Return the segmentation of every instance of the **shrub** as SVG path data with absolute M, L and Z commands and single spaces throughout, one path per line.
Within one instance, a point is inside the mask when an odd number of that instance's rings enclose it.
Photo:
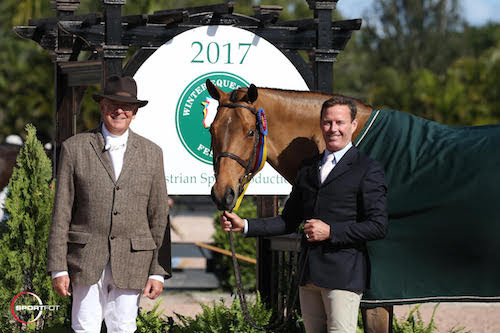
M 170 322 L 165 321 L 161 316 L 164 311 L 158 311 L 158 309 L 161 304 L 161 299 L 156 302 L 152 310 L 150 311 L 145 311 L 141 308 L 139 311 L 138 316 L 136 321 L 137 327 L 136 333 L 162 333 L 166 332 Z M 173 325 L 173 320 L 171 320 L 170 325 Z
M 393 325 L 393 333 L 432 333 L 436 328 L 434 324 L 434 318 L 438 305 L 438 303 L 434 308 L 433 313 L 430 322 L 426 325 L 423 321 L 419 310 L 421 303 L 410 310 L 406 320 L 399 322 L 394 316 Z
M 51 278 L 46 270 L 47 253 L 47 242 L 51 218 L 54 194 L 51 183 L 52 173 L 51 163 L 46 154 L 41 144 L 36 138 L 36 129 L 31 125 L 26 125 L 27 139 L 17 158 L 17 166 L 14 170 L 8 186 L 8 193 L 5 204 L 7 216 L 0 241 L 0 296 L 0 303 L 4 305 L 0 310 L 0 332 L 36 331 L 47 330 L 55 331 L 56 326 L 69 328 L 69 298 L 57 295 L 52 286 Z M 33 324 L 25 325 L 15 321 L 8 306 L 16 295 L 24 291 L 31 291 L 38 295 L 45 305 L 60 305 L 59 311 L 44 311 L 40 319 Z
M 177 314 L 175 315 L 180 319 L 181 324 L 174 323 L 170 328 L 169 332 L 176 333 L 189 333 L 210 332 L 214 333 L 241 332 L 256 333 L 260 331 L 252 327 L 245 317 L 240 306 L 239 300 L 234 299 L 231 307 L 227 307 L 222 299 L 220 303 L 214 302 L 211 307 L 202 304 L 202 313 L 193 318 L 184 316 Z M 261 302 L 260 296 L 257 294 L 254 302 L 247 300 L 248 309 L 250 314 L 258 325 L 265 326 L 269 321 L 272 311 L 266 309 L 265 305 Z
M 421 304 L 416 305 L 415 307 L 411 309 L 406 319 L 407 320 L 399 321 L 394 316 L 393 323 L 393 333 L 430 333 L 437 332 L 437 329 L 434 323 L 434 319 L 439 303 L 434 306 L 432 315 L 429 323 L 425 324 L 420 313 L 419 309 Z M 465 328 L 452 328 L 448 333 L 468 333 Z

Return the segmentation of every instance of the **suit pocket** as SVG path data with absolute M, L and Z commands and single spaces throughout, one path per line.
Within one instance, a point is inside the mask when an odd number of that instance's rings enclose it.
M 132 190 L 136 195 L 143 196 L 149 196 L 151 188 L 152 178 L 152 174 L 146 173 L 139 173 L 135 175 L 134 174 L 131 185 L 132 186 Z
M 68 231 L 68 242 L 67 262 L 70 273 L 81 272 L 83 268 L 86 258 L 86 254 L 85 256 L 87 246 L 85 245 L 89 242 L 91 235 L 90 233 L 77 231 Z
M 86 232 L 74 231 L 69 231 L 68 234 L 68 243 L 79 244 L 87 244 L 90 238 L 91 234 Z
M 151 263 L 153 256 L 153 251 L 157 248 L 156 244 L 152 238 L 132 238 L 131 241 L 131 251 L 129 255 L 125 269 L 129 276 L 134 276 L 143 277 L 147 276 Z
M 152 238 L 134 238 L 132 239 L 131 240 L 131 244 L 132 250 L 137 251 L 156 250 L 157 246 L 155 242 Z

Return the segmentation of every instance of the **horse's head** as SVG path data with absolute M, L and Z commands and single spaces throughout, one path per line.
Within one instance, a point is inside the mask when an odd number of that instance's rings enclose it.
M 220 210 L 231 210 L 235 206 L 237 199 L 242 192 L 244 184 L 254 169 L 257 162 L 256 151 L 260 133 L 257 120 L 257 111 L 254 105 L 258 95 L 257 89 L 253 84 L 248 88 L 237 89 L 229 93 L 224 92 L 213 84 L 210 80 L 206 80 L 207 89 L 212 98 L 218 100 L 219 104 L 216 116 L 210 127 L 213 153 L 213 162 L 216 181 L 211 190 L 212 199 Z

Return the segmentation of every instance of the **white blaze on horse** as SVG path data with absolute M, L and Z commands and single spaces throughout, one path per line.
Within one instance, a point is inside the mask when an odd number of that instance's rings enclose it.
M 205 98 L 207 99 L 202 103 L 203 107 L 203 124 L 204 128 L 210 128 L 210 127 L 214 120 L 217 113 L 217 109 L 219 104 L 218 101 L 210 97 Z

